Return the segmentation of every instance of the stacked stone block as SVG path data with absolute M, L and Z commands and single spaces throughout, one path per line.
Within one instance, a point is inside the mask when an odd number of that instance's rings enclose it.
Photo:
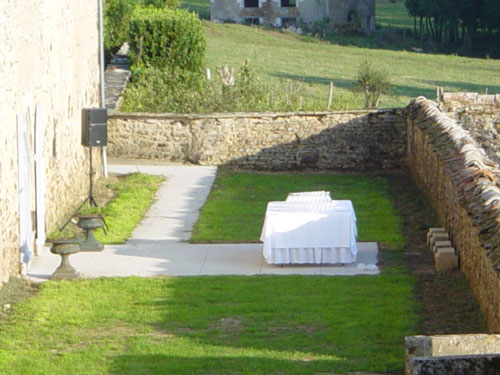
M 430 229 L 427 235 L 427 242 L 429 249 L 433 254 L 436 272 L 443 272 L 452 270 L 458 268 L 458 257 L 452 245 L 449 235 L 444 228 L 430 228 Z

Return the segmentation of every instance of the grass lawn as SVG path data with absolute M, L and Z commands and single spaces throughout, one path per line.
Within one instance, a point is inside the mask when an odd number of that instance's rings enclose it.
M 112 199 L 105 204 L 100 202 L 99 191 L 96 196 L 99 206 L 95 207 L 86 204 L 78 211 L 85 214 L 92 213 L 98 213 L 104 216 L 107 226 L 106 234 L 101 228 L 95 231 L 96 238 L 103 244 L 122 244 L 127 240 L 152 203 L 155 195 L 161 184 L 164 180 L 163 176 L 158 176 L 135 173 L 130 174 L 113 179 L 109 182 L 99 183 L 107 186 L 99 188 L 108 195 L 112 194 Z M 63 232 L 55 231 L 48 235 L 48 238 L 54 239 L 64 237 L 84 237 L 84 231 L 71 222 L 69 222 Z
M 433 50 L 428 44 L 422 46 L 420 41 L 409 36 L 413 26 L 413 18 L 409 17 L 403 2 L 392 3 L 388 0 L 378 0 L 376 14 L 377 30 L 372 36 L 348 35 L 329 35 L 326 42 L 312 36 L 300 35 L 278 29 L 232 24 L 220 24 L 204 20 L 207 44 L 206 57 L 206 67 L 210 69 L 213 77 L 217 77 L 217 68 L 227 65 L 237 72 L 247 60 L 261 81 L 270 84 L 282 83 L 290 92 L 299 91 L 300 101 L 296 108 L 305 111 L 321 111 L 327 109 L 330 81 L 335 85 L 331 110 L 359 109 L 364 107 L 364 96 L 354 90 L 359 69 L 362 63 L 369 62 L 375 69 L 387 71 L 390 81 L 390 93 L 382 96 L 379 108 L 405 107 L 414 97 L 423 96 L 433 100 L 436 96 L 436 86 L 443 87 L 445 91 L 456 91 L 500 93 L 500 60 L 461 57 L 452 55 L 412 52 L 421 48 Z M 205 19 L 209 10 L 209 0 L 184 0 L 181 7 L 195 10 Z M 134 111 L 141 106 L 135 102 L 134 95 L 128 94 L 123 110 Z
M 376 277 L 246 277 L 122 278 L 66 282 L 46 282 L 37 296 L 15 306 L 12 313 L 0 322 L 0 373 L 12 375 L 21 374 L 134 374 L 304 374 L 362 372 L 395 372 L 403 369 L 403 335 L 412 333 L 414 319 L 411 280 L 397 269 Z
M 360 96 L 356 101 L 348 94 L 354 86 L 358 68 L 361 62 L 368 61 L 378 68 L 387 70 L 392 80 L 391 95 L 383 97 L 380 107 L 398 107 L 407 105 L 410 100 L 421 95 L 431 99 L 435 98 L 436 86 L 442 86 L 447 91 L 463 91 L 500 93 L 500 61 L 444 55 L 409 52 L 412 47 L 422 48 L 418 41 L 404 40 L 393 30 L 402 28 L 413 29 L 413 18 L 409 17 L 403 2 L 392 3 L 388 0 L 376 0 L 376 23 L 383 28 L 377 31 L 379 37 L 339 36 L 330 42 L 322 42 L 317 39 L 268 29 L 232 24 L 216 24 L 205 21 L 207 41 L 207 66 L 215 72 L 216 67 L 228 65 L 238 69 L 248 58 L 259 75 L 265 81 L 291 80 L 305 82 L 307 95 L 317 103 L 315 109 L 326 109 L 330 81 L 334 81 L 336 87 L 334 109 L 359 108 L 364 104 Z M 183 6 L 200 9 L 203 14 L 209 11 L 209 0 L 183 0 Z
M 105 244 L 117 244 L 124 243 L 130 236 L 132 232 L 152 204 L 155 195 L 161 184 L 164 180 L 163 176 L 158 176 L 135 173 L 126 176 L 123 182 L 111 187 L 116 190 L 117 196 L 104 207 L 101 212 L 104 216 L 109 229 L 106 234 L 100 229 L 95 232 L 96 238 L 101 242 Z
M 284 201 L 289 192 L 304 191 L 326 190 L 331 192 L 332 199 L 348 199 L 352 201 L 357 216 L 359 240 L 381 242 L 394 249 L 400 248 L 404 241 L 399 229 L 400 219 L 394 212 L 389 193 L 387 180 L 382 177 L 365 175 L 344 175 L 303 173 L 279 174 L 246 173 L 226 171 L 219 171 L 215 182 L 191 237 L 191 242 L 259 242 L 267 201 Z
M 36 296 L 14 305 L 6 316 L 0 320 L 0 373 L 17 374 L 258 374 L 320 374 L 361 372 L 401 373 L 404 367 L 404 336 L 414 334 L 417 321 L 416 306 L 413 297 L 413 280 L 393 254 L 392 266 L 386 266 L 382 274 L 377 276 L 338 277 L 302 276 L 143 278 L 126 278 L 49 282 L 44 283 Z M 201 222 L 211 221 L 210 206 L 214 205 L 227 214 L 226 223 L 237 221 L 239 225 L 232 227 L 232 239 L 258 236 L 265 207 L 265 200 L 284 199 L 290 190 L 330 189 L 334 198 L 352 198 L 356 211 L 361 239 L 387 243 L 395 254 L 404 242 L 400 229 L 400 220 L 389 199 L 388 183 L 384 177 L 344 175 L 285 174 L 280 175 L 221 172 L 217 177 L 215 187 L 201 216 Z M 251 221 L 240 221 L 241 213 L 254 207 L 251 214 L 260 216 Z M 217 233 L 220 227 L 208 230 Z
M 380 107 L 399 107 L 407 105 L 411 99 L 422 95 L 431 99 L 435 98 L 436 86 L 442 86 L 447 91 L 463 91 L 484 92 L 487 88 L 490 93 L 500 92 L 500 61 L 447 55 L 430 54 L 330 44 L 310 37 L 304 37 L 288 33 L 241 25 L 206 22 L 207 48 L 207 66 L 213 70 L 219 66 L 228 65 L 238 69 L 247 58 L 263 81 L 293 80 L 303 82 L 309 96 L 326 107 L 330 80 L 335 84 L 335 109 L 345 108 L 343 97 L 354 88 L 359 65 L 364 61 L 371 62 L 375 68 L 387 70 L 391 79 L 391 95 L 382 97 Z M 349 107 L 362 107 L 363 103 L 360 95 L 357 101 L 348 100 L 345 104 Z
M 195 13 L 202 19 L 210 19 L 210 0 L 181 0 L 180 3 L 181 8 L 183 8 Z
M 398 1 L 394 3 L 389 0 L 376 0 L 376 24 L 383 27 L 388 26 L 398 28 L 413 28 L 414 24 L 413 17 L 410 17 L 406 8 L 403 1 Z

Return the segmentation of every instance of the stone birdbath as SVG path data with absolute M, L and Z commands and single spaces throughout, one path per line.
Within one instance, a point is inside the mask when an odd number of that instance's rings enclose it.
M 103 217 L 98 214 L 79 214 L 75 216 L 78 220 L 76 225 L 82 229 L 86 231 L 86 240 L 80 243 L 80 251 L 85 252 L 102 251 L 105 247 L 95 238 L 94 231 L 97 229 L 105 227 L 105 223 Z
M 76 279 L 82 277 L 69 262 L 69 256 L 76 253 L 80 252 L 80 243 L 84 239 L 78 238 L 62 238 L 64 239 L 50 240 L 52 244 L 50 252 L 61 256 L 61 263 L 51 277 L 52 280 L 71 279 Z

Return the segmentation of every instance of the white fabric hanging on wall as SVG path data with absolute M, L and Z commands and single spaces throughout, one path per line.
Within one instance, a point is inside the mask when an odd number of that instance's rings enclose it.
M 19 237 L 21 270 L 22 274 L 26 274 L 29 269 L 29 264 L 33 254 L 32 231 L 31 209 L 30 202 L 30 158 L 26 119 L 25 114 L 21 113 L 17 115 L 18 138 L 18 188 L 19 210 Z
M 46 189 L 45 174 L 45 167 L 43 149 L 43 136 L 44 132 L 43 113 L 41 107 L 38 103 L 36 106 L 35 119 L 35 169 L 36 203 L 36 238 L 37 254 L 40 254 L 40 250 L 44 245 L 46 240 L 45 225 L 45 193 Z

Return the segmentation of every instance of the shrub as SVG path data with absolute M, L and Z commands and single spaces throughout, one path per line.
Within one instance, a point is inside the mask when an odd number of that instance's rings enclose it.
M 170 9 L 176 8 L 180 5 L 178 0 L 140 0 L 139 2 L 140 4 L 148 6 L 149 5 L 153 6 L 157 8 L 172 8 Z
M 182 9 L 173 9 L 146 7 L 135 7 L 131 19 L 129 31 L 130 55 L 135 66 L 149 66 L 167 69 L 179 68 L 193 72 L 201 72 L 204 65 L 204 57 L 206 45 L 203 25 L 197 16 Z
M 356 80 L 356 86 L 357 90 L 363 92 L 365 97 L 365 108 L 377 108 L 379 104 L 381 95 L 389 92 L 389 88 L 390 82 L 388 73 L 383 70 L 375 70 L 370 63 L 365 61 L 359 66 L 358 73 Z
M 122 44 L 128 40 L 128 32 L 131 15 L 135 7 L 140 4 L 149 5 L 160 8 L 166 7 L 169 8 L 175 8 L 179 6 L 178 0 L 104 0 L 103 6 L 104 30 L 104 42 L 106 51 L 108 55 L 113 52 L 119 49 Z
M 165 70 L 155 67 L 142 67 L 133 69 L 133 79 L 128 85 L 123 97 L 120 109 L 124 111 L 143 112 L 161 112 L 184 113 L 192 113 L 201 112 L 203 107 L 201 94 L 206 91 L 206 81 L 200 74 L 187 71 L 177 68 L 173 68 L 169 70 Z
M 227 112 L 266 111 L 294 111 L 313 108 L 314 103 L 310 102 L 308 98 L 304 98 L 302 82 L 296 82 L 273 84 L 263 84 L 246 61 L 236 75 L 234 85 L 224 85 L 220 79 L 208 81 L 201 75 L 177 68 L 167 71 L 154 67 L 135 68 L 132 81 L 125 92 L 120 109 L 125 112 L 130 111 L 188 113 Z
M 113 52 L 119 49 L 121 45 L 125 42 L 128 36 L 128 27 L 130 19 L 130 16 L 136 4 L 136 0 L 105 0 L 103 8 L 104 36 L 104 43 L 106 51 L 108 55 Z

